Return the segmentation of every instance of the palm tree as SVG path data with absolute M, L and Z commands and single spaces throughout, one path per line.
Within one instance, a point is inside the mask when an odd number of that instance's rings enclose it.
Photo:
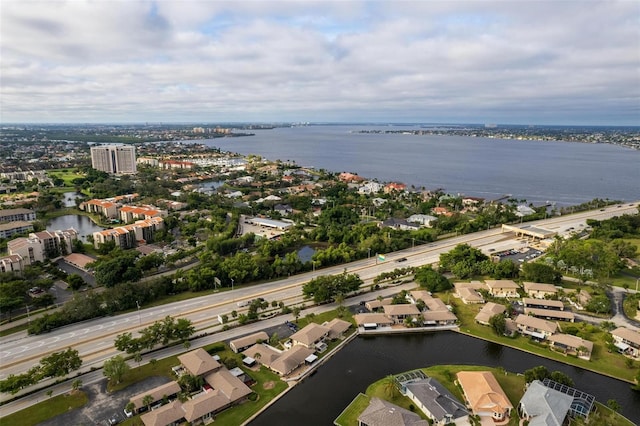
M 383 385 L 383 389 L 388 398 L 392 398 L 397 395 L 398 391 L 395 378 L 393 375 L 388 375 L 384 380 Z
M 150 395 L 145 395 L 142 400 L 142 404 L 146 406 L 147 406 L 147 410 L 150 411 L 150 404 L 154 402 L 154 398 Z
M 82 381 L 79 379 L 77 379 L 72 382 L 72 389 L 73 391 L 77 391 L 82 385 Z

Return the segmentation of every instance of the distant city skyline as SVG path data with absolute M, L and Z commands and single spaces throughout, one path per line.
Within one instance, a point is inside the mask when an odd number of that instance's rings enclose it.
M 4 123 L 217 123 L 227 122 L 468 123 L 543 125 L 640 125 L 640 4 L 635 1 L 277 1 L 58 1 L 6 0 L 0 3 L 0 72 L 0 120 Z

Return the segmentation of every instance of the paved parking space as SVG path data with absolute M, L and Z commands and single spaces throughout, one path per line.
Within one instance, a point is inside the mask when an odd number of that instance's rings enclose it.
M 40 424 L 46 426 L 72 425 L 85 426 L 93 425 L 109 426 L 109 419 L 115 418 L 120 421 L 124 421 L 124 414 L 123 410 L 131 397 L 145 391 L 161 385 L 170 381 L 167 377 L 150 377 L 144 380 L 112 394 L 107 393 L 107 379 L 102 380 L 98 383 L 84 386 L 82 388 L 88 395 L 89 401 L 85 406 L 67 413 L 60 415 Z

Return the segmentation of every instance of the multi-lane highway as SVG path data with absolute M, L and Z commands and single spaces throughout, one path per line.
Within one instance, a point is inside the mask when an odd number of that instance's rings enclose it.
M 24 332 L 1 338 L 0 359 L 0 379 L 26 371 L 45 355 L 71 347 L 77 349 L 84 361 L 83 367 L 100 367 L 104 360 L 118 353 L 112 345 L 117 334 L 139 330 L 168 315 L 173 317 L 188 318 L 193 322 L 197 330 L 206 330 L 219 324 L 217 317 L 221 314 L 230 314 L 232 310 L 242 311 L 237 302 L 262 297 L 269 301 L 301 301 L 301 286 L 315 276 L 342 273 L 345 269 L 351 273 L 358 273 L 365 283 L 370 283 L 373 278 L 383 272 L 406 266 L 417 266 L 437 262 L 440 254 L 449 251 L 459 243 L 467 243 L 488 253 L 494 251 L 523 246 L 526 242 L 514 239 L 513 234 L 503 234 L 499 228 L 460 236 L 393 253 L 388 253 L 384 262 L 377 262 L 375 257 L 358 261 L 259 285 L 249 286 L 133 312 L 112 317 L 100 318 L 62 328 L 43 335 L 29 336 Z M 583 228 L 587 219 L 605 219 L 616 215 L 637 213 L 637 203 L 623 205 L 527 223 L 563 234 Z M 395 262 L 402 258 L 407 258 L 401 263 Z

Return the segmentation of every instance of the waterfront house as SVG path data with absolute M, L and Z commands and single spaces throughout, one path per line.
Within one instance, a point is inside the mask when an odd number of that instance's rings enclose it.
M 636 358 L 640 356 L 640 333 L 624 327 L 620 327 L 610 332 L 614 340 L 614 344 L 621 352 L 632 356 Z
M 573 399 L 571 396 L 547 387 L 537 379 L 528 384 L 528 385 L 525 393 L 518 404 L 518 411 L 519 415 L 522 420 L 528 421 L 529 426 L 561 426 L 565 424 L 565 420 L 570 409 Z
M 382 313 L 362 313 L 354 315 L 354 319 L 359 327 L 363 327 L 366 329 L 376 329 L 380 327 L 387 327 L 393 325 L 395 322 Z
M 358 417 L 358 426 L 427 426 L 430 424 L 418 415 L 410 411 L 391 403 L 375 397 L 372 397 L 364 411 Z
M 554 334 L 558 329 L 558 325 L 555 323 L 531 316 L 520 314 L 515 321 L 519 333 L 523 335 L 528 335 L 539 340 L 543 340 Z
M 299 367 L 303 365 L 307 362 L 307 359 L 311 359 L 310 356 L 314 354 L 314 350 L 301 345 L 294 345 L 292 348 L 284 352 L 275 360 L 269 365 L 269 368 L 278 374 L 284 376 L 289 374 Z
M 430 377 L 401 384 L 402 393 L 410 399 L 435 425 L 441 426 L 454 423 L 459 424 L 468 424 L 468 419 L 469 413 L 464 405 L 459 401 L 445 388 L 436 380 Z
M 301 345 L 309 349 L 314 348 L 316 344 L 323 342 L 325 338 L 329 335 L 330 329 L 322 325 L 311 323 L 306 326 L 290 336 L 290 338 L 294 345 Z
M 482 417 L 489 417 L 497 422 L 501 422 L 505 420 L 510 416 L 513 406 L 495 378 L 491 372 L 487 371 L 461 371 L 456 374 L 458 383 L 461 387 L 466 401 L 473 414 Z
M 489 322 L 490 318 L 496 315 L 504 315 L 506 308 L 504 305 L 491 302 L 487 302 L 482 308 L 479 313 L 475 317 L 475 321 L 480 324 L 486 325 L 490 325 Z
M 346 321 L 339 318 L 335 318 L 330 321 L 321 324 L 329 329 L 328 338 L 332 340 L 340 339 L 344 337 L 344 333 L 351 327 L 352 323 Z
M 485 284 L 487 287 L 489 292 L 493 297 L 502 298 L 515 298 L 519 297 L 518 289 L 520 289 L 519 285 L 512 280 L 485 280 Z
M 397 305 L 384 305 L 384 314 L 396 324 L 402 323 L 406 318 L 414 318 L 420 315 L 420 312 L 416 305 L 412 304 L 401 304 Z
M 554 285 L 550 284 L 539 283 L 529 282 L 523 282 L 524 291 L 528 296 L 532 298 L 543 299 L 556 296 L 558 291 Z
M 268 341 L 269 337 L 265 331 L 261 331 L 256 333 L 255 333 L 230 341 L 229 345 L 233 352 L 237 353 L 241 352 L 260 341 Z
M 593 342 L 581 338 L 570 334 L 559 333 L 549 336 L 547 339 L 551 348 L 562 352 L 566 354 L 572 354 L 582 359 L 589 360 L 593 349 Z

